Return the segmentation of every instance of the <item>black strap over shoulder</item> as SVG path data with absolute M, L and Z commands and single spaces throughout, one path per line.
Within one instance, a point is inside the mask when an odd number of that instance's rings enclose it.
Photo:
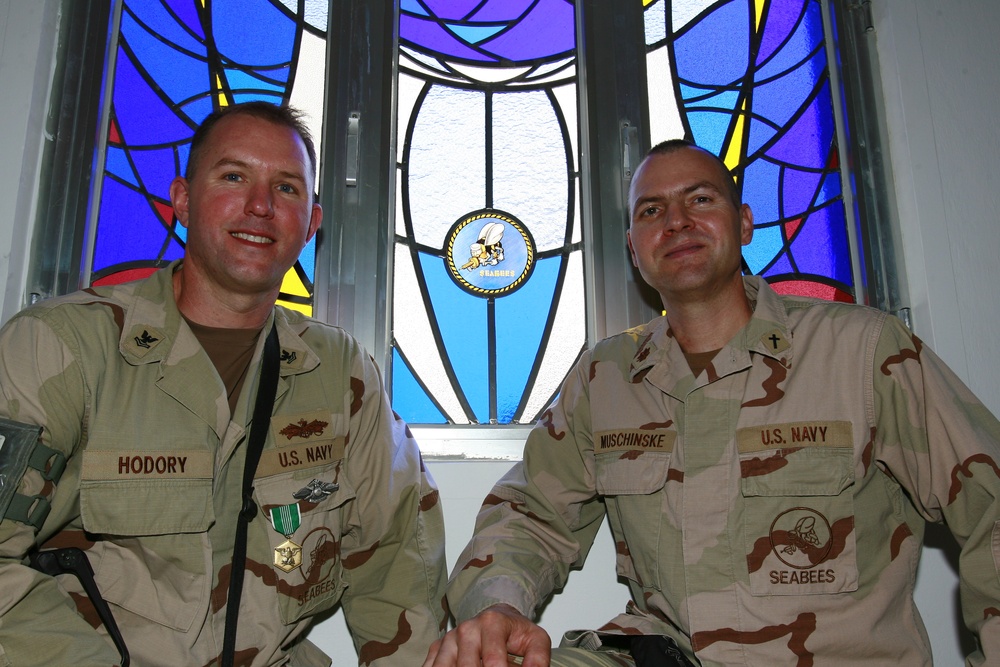
M 247 446 L 242 489 L 242 506 L 238 520 L 231 569 L 222 657 L 221 663 L 223 667 L 232 667 L 234 663 L 237 624 L 244 579 L 248 525 L 257 513 L 257 507 L 253 500 L 253 481 L 265 441 L 275 397 L 279 372 L 279 360 L 280 350 L 276 328 L 273 324 L 264 346 L 261 374 L 256 396 L 250 433 Z
M 642 635 L 630 637 L 630 652 L 635 662 L 637 667 L 693 667 L 693 663 L 690 662 L 672 639 L 668 637 L 659 635 Z

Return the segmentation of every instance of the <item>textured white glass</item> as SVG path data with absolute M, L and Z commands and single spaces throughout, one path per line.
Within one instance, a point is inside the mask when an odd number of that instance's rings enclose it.
M 408 124 L 408 120 L 413 112 L 413 107 L 420 92 L 424 85 L 423 81 L 401 72 L 398 77 L 397 88 L 397 118 L 396 125 L 397 129 L 396 156 L 397 163 L 402 162 L 404 149 L 403 134 Z
M 532 235 L 539 252 L 563 246 L 565 241 L 568 193 L 565 151 L 562 134 L 550 101 L 543 91 L 497 93 L 493 98 L 493 143 L 494 207 L 511 213 L 525 224 Z
M 419 243 L 439 248 L 443 246 L 449 228 L 464 214 L 483 207 L 485 200 L 485 119 L 484 93 L 462 90 L 435 85 L 425 98 L 414 129 L 409 160 L 409 203 L 412 216 L 415 240 Z
M 552 330 L 539 373 L 524 411 L 524 420 L 531 420 L 545 407 L 562 383 L 586 341 L 585 313 L 586 307 L 582 263 L 582 253 L 576 252 L 569 257 L 566 278 Z
M 328 0 L 306 0 L 304 10 L 304 15 L 307 23 L 316 29 L 326 32 L 328 24 L 328 10 L 329 4 Z M 290 10 L 291 13 L 296 14 L 298 9 L 299 0 L 280 0 L 283 5 Z
M 393 309 L 398 316 L 393 319 L 393 335 L 401 352 L 406 355 L 415 373 L 422 381 L 450 418 L 456 423 L 469 423 L 453 390 L 442 363 L 420 292 L 409 250 L 403 244 L 395 244 L 393 291 Z
M 684 137 L 684 130 L 678 101 L 675 96 L 670 67 L 668 49 L 662 46 L 647 54 L 647 89 L 649 104 L 649 119 L 651 146 L 665 140 Z
M 400 46 L 399 51 L 401 65 L 405 65 L 417 71 L 429 73 L 433 76 L 453 76 L 437 59 L 423 53 L 408 48 L 404 46 Z
M 644 11 L 645 35 L 646 45 L 658 42 L 666 37 L 666 22 L 664 6 L 664 2 L 661 1 L 652 8 Z
M 300 46 L 300 53 L 294 81 L 290 96 L 290 104 L 304 113 L 307 126 L 314 141 L 317 156 L 322 155 L 322 145 L 326 75 L 326 39 L 303 30 Z M 319 177 L 319 165 L 317 165 L 317 177 Z M 325 31 L 326 27 L 325 22 L 321 28 Z M 314 192 L 318 190 L 314 186 Z
M 681 29 L 708 7 L 716 3 L 718 0 L 674 0 L 672 4 L 672 21 L 673 31 L 677 32 Z M 663 14 L 663 8 L 658 8 L 656 12 Z
M 528 77 L 528 81 L 533 85 L 538 85 L 542 83 L 557 82 L 571 79 L 575 80 L 576 75 L 575 60 L 575 56 L 561 60 L 541 65 Z M 574 63 L 569 66 L 567 68 L 567 63 Z
M 451 66 L 470 80 L 487 83 L 497 83 L 509 81 L 519 76 L 530 69 L 529 67 L 480 67 L 469 65 L 465 65 L 458 63 L 451 63 Z

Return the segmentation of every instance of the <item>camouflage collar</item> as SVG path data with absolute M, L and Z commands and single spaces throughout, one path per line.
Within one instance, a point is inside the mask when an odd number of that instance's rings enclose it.
M 178 359 L 190 356 L 191 350 L 183 349 L 189 344 L 197 345 L 197 341 L 183 320 L 173 296 L 172 275 L 183 260 L 178 260 L 135 285 L 124 320 L 119 345 L 120 354 L 130 363 L 137 365 L 169 361 L 173 357 Z M 276 323 L 281 348 L 280 371 L 281 376 L 293 375 L 311 370 L 319 364 L 319 358 L 302 339 L 299 334 L 289 323 L 285 310 L 275 307 L 264 325 L 264 331 L 269 330 L 272 322 Z
M 719 353 L 717 357 L 730 370 L 749 364 L 748 354 L 760 354 L 773 358 L 786 366 L 790 364 L 792 356 L 792 339 L 788 329 L 787 313 L 779 295 L 759 276 L 745 276 L 744 281 L 745 292 L 749 300 L 756 304 L 753 315 L 747 324 Z M 628 332 L 637 336 L 637 348 L 630 367 L 630 376 L 633 381 L 647 373 L 654 367 L 665 363 L 676 372 L 666 371 L 673 379 L 665 382 L 671 385 L 683 375 L 690 375 L 682 352 L 671 335 L 666 317 L 659 317 L 644 325 Z

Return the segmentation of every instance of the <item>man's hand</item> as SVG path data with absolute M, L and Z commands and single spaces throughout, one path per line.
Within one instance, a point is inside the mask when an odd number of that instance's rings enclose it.
M 522 667 L 549 667 L 551 641 L 546 631 L 508 605 L 500 604 L 485 609 L 475 617 L 459 625 L 431 646 L 423 667 L 506 667 L 517 664 L 509 660 L 508 655 L 523 657 Z

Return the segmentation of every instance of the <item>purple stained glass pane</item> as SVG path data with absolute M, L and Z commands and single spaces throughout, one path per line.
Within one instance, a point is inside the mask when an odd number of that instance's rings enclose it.
M 778 48 L 782 47 L 784 42 L 795 27 L 802 12 L 802 6 L 797 3 L 772 3 L 770 10 L 767 14 L 765 27 L 756 61 L 758 66 L 770 58 Z
M 197 9 L 196 4 L 193 0 L 166 0 L 166 3 L 175 14 L 179 17 L 186 27 L 203 40 L 205 35 L 201 25 L 200 17 Z

